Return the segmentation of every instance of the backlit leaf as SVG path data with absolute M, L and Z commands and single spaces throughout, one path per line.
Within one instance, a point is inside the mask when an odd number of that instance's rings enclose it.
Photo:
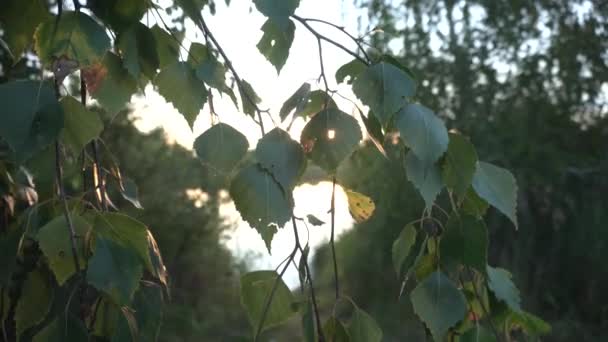
M 362 134 L 357 121 L 351 116 L 337 109 L 331 108 L 322 111 L 313 117 L 304 128 L 301 135 L 301 140 L 304 150 L 315 163 L 328 172 L 333 173 L 341 162 L 353 152 L 362 138 Z
M 411 249 L 414 245 L 416 241 L 416 235 L 417 235 L 415 227 L 412 224 L 408 224 L 402 231 L 397 239 L 393 242 L 392 249 L 392 259 L 395 270 L 397 275 L 400 276 L 405 262 L 407 258 L 410 254 Z
M 414 96 L 416 87 L 412 78 L 407 74 L 398 68 L 385 62 L 382 62 L 369 67 L 364 71 L 359 74 L 356 80 L 353 84 L 353 91 L 358 98 L 366 105 L 370 107 L 371 111 L 376 115 L 382 125 L 386 125 L 396 112 L 406 104 L 408 99 Z
M 168 32 L 162 28 L 157 25 L 155 25 L 150 29 L 154 37 L 156 44 L 157 55 L 159 60 L 159 67 L 162 68 L 177 61 L 178 61 L 180 52 L 180 45 L 179 41 L 175 38 Z
M 437 167 L 433 164 L 427 164 L 422 161 L 410 150 L 406 156 L 405 161 L 405 167 L 408 180 L 413 183 L 416 188 L 423 197 L 427 210 L 432 208 L 435 199 L 440 192 L 443 186 L 440 173 Z
M 148 9 L 150 2 L 146 0 L 89 0 L 87 3 L 87 7 L 91 9 L 93 13 L 105 23 L 109 25 L 115 32 L 121 32 L 129 28 L 130 26 L 139 22 Z
M 12 53 L 15 62 L 20 58 L 26 48 L 29 46 L 33 39 L 33 35 L 37 26 L 42 22 L 46 20 L 50 17 L 47 1 L 43 0 L 32 0 L 28 1 L 20 0 L 5 0 L 2 5 L 2 11 L 0 11 L 0 20 L 3 30 L 2 39 L 6 42 Z
M 135 80 L 139 80 L 143 74 L 149 79 L 153 79 L 159 66 L 159 60 L 157 52 L 156 43 L 154 35 L 148 27 L 141 23 L 136 23 L 118 37 L 117 46 L 123 57 L 125 67 Z
M 308 96 L 310 92 L 311 87 L 309 83 L 304 83 L 285 101 L 280 110 L 280 117 L 282 121 L 295 109 L 308 100 Z
M 343 65 L 336 71 L 335 77 L 337 83 L 341 83 L 346 80 L 346 84 L 351 84 L 356 80 L 357 76 L 361 74 L 366 68 L 366 65 L 358 59 L 353 59 L 353 60 Z
M 357 192 L 346 189 L 345 192 L 347 196 L 348 205 L 349 211 L 352 217 L 359 223 L 364 221 L 370 218 L 373 214 L 375 210 L 375 205 L 372 199 L 367 196 Z
M 429 276 L 418 284 L 416 288 L 412 291 L 410 296 L 414 310 L 417 314 L 430 330 L 435 341 L 443 341 L 446 333 L 448 329 L 464 318 L 466 313 L 466 303 L 464 295 L 459 291 L 450 279 L 441 272 L 437 271 Z
M 272 174 L 277 182 L 282 186 L 284 190 L 290 190 L 294 188 L 299 178 L 304 171 L 306 164 L 306 159 L 303 151 L 301 145 L 292 139 L 288 133 L 279 128 L 275 128 L 260 139 L 257 145 L 255 153 L 258 161 L 262 167 Z
M 198 157 L 203 163 L 220 172 L 230 173 L 244 157 L 247 152 L 249 145 L 245 136 L 241 133 L 229 125 L 222 123 L 218 123 L 201 134 L 194 142 L 194 148 Z
M 135 79 L 129 75 L 127 71 L 123 66 L 119 57 L 109 51 L 104 57 L 102 63 L 90 69 L 85 69 L 82 71 L 87 83 L 87 88 L 92 98 L 96 99 L 99 103 L 112 117 L 120 111 L 126 108 L 132 96 L 137 90 L 137 84 Z M 91 86 L 88 80 L 95 80 L 97 84 L 96 88 Z
M 275 271 L 256 271 L 244 274 L 241 278 L 240 284 L 241 294 L 241 302 L 245 309 L 252 327 L 256 331 L 261 322 L 264 311 L 276 280 L 277 284 L 272 301 L 268 307 L 267 313 L 262 326 L 262 331 L 274 326 L 280 325 L 290 319 L 295 313 L 292 308 L 292 304 L 294 301 L 293 295 L 287 286 Z
M 472 184 L 475 191 L 478 195 L 505 215 L 512 221 L 516 228 L 518 227 L 516 214 L 517 194 L 517 186 L 515 178 L 507 169 L 501 168 L 489 163 L 479 161 L 473 179 Z
M 332 316 L 324 323 L 323 328 L 324 337 L 326 338 L 328 342 L 351 342 L 345 328 L 341 322 L 333 316 Z
M 251 85 L 245 80 L 241 80 L 242 84 L 242 87 L 239 87 L 239 92 L 241 99 L 243 110 L 244 113 L 254 117 L 256 110 L 256 105 L 262 101 L 255 92 Z
M 465 195 L 466 191 L 470 187 L 475 171 L 478 158 L 475 148 L 471 143 L 468 138 L 462 135 L 454 133 L 449 133 L 449 143 L 442 169 L 442 178 L 446 185 L 453 190 L 455 194 L 461 197 Z
M 308 214 L 307 216 L 308 222 L 314 226 L 320 226 L 322 225 L 326 223 L 315 216 L 311 214 Z
M 74 98 L 70 96 L 65 96 L 60 101 L 64 115 L 63 141 L 72 151 L 76 155 L 81 152 L 88 143 L 99 136 L 103 128 L 103 124 L 97 113 L 90 111 Z
M 289 50 L 294 39 L 295 25 L 291 20 L 287 19 L 286 24 L 282 26 L 276 21 L 272 19 L 268 19 L 261 28 L 264 33 L 257 45 L 257 47 L 261 54 L 265 56 L 268 61 L 275 66 L 278 74 L 284 65 L 289 55 Z
M 449 140 L 447 130 L 443 121 L 436 116 L 431 110 L 419 104 L 409 104 L 400 110 L 397 114 L 395 123 L 400 133 L 401 138 L 407 146 L 409 146 L 419 159 L 426 164 L 434 163 L 441 157 L 448 147 Z
M 294 116 L 310 117 L 315 115 L 326 108 L 337 108 L 336 104 L 329 94 L 322 90 L 316 90 L 307 94 L 307 95 L 302 102 L 300 102 L 295 111 Z
M 477 325 L 463 333 L 458 340 L 460 342 L 496 342 L 495 336 L 487 329 L 481 325 Z

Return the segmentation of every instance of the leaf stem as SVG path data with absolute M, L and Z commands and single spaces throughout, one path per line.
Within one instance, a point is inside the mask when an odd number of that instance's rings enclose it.
M 332 179 L 332 185 L 331 208 L 330 210 L 331 214 L 331 228 L 330 243 L 332 254 L 334 274 L 335 288 L 335 297 L 337 301 L 340 297 L 339 290 L 339 281 L 337 261 L 335 249 L 335 196 L 336 178 L 335 174 Z

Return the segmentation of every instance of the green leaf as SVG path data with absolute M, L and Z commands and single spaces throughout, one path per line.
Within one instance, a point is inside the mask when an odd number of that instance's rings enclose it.
M 256 332 L 261 321 L 265 307 L 276 281 L 277 283 L 272 300 L 268 308 L 266 316 L 262 325 L 262 331 L 285 322 L 295 313 L 292 308 L 292 304 L 294 301 L 293 295 L 287 286 L 275 271 L 256 271 L 244 274 L 240 280 L 241 302 L 245 309 L 252 327 Z
M 89 142 L 98 137 L 103 129 L 103 125 L 97 113 L 89 111 L 79 102 L 69 95 L 60 100 L 64 115 L 64 126 L 62 134 L 64 143 L 69 146 L 74 155 L 80 153 Z
M 150 29 L 154 37 L 156 44 L 157 55 L 159 60 L 159 68 L 163 68 L 166 66 L 178 61 L 180 54 L 180 42 L 169 33 L 162 28 L 157 25 L 155 25 Z
M 302 328 L 305 342 L 315 342 L 316 333 L 315 332 L 315 326 L 311 301 L 310 300 L 306 302 L 304 311 L 301 318 L 302 324 Z
M 272 19 L 268 19 L 261 28 L 264 33 L 257 45 L 257 47 L 261 54 L 265 56 L 268 61 L 275 66 L 278 74 L 284 65 L 289 55 L 289 50 L 294 39 L 295 25 L 292 20 L 287 19 L 287 24 L 282 24 Z
M 427 209 L 431 209 L 436 197 L 440 193 L 443 186 L 438 168 L 433 164 L 427 164 L 421 160 L 410 150 L 406 156 L 405 161 L 405 167 L 408 180 L 413 183 L 413 184 L 423 197 Z
M 415 84 L 411 77 L 398 68 L 388 63 L 382 62 L 369 67 L 359 75 L 353 84 L 353 91 L 358 98 L 366 105 L 370 107 L 371 111 L 376 115 L 382 125 L 386 125 L 397 111 L 405 105 L 408 99 L 414 96 L 415 92 Z
M 226 88 L 225 79 L 226 68 L 217 60 L 211 49 L 204 45 L 199 43 L 192 43 L 189 50 L 188 62 L 194 69 L 198 78 L 208 84 L 208 85 L 220 90 Z
M 472 215 L 478 218 L 482 218 L 490 205 L 486 201 L 479 197 L 473 188 L 469 187 L 465 194 L 464 198 L 463 198 L 461 207 L 464 212 L 468 214 Z
M 449 278 L 439 271 L 436 271 L 417 285 L 410 295 L 414 310 L 417 314 L 430 330 L 435 341 L 443 341 L 443 340 L 448 329 L 464 318 L 466 313 L 466 303 L 464 295 L 459 291 Z
M 418 158 L 426 164 L 430 164 L 436 162 L 443 154 L 447 150 L 449 141 L 447 130 L 443 121 L 436 116 L 431 110 L 419 104 L 409 104 L 398 112 L 395 123 L 405 144 L 411 148 Z
M 284 190 L 288 191 L 294 188 L 300 177 L 303 173 L 306 166 L 306 161 L 304 153 L 300 144 L 293 140 L 287 132 L 277 127 L 262 137 L 258 142 L 255 153 L 258 161 L 262 167 L 272 174 L 277 182 L 282 186 Z
M 255 92 L 251 85 L 245 80 L 241 80 L 242 86 L 243 87 L 239 87 L 239 93 L 240 93 L 243 110 L 243 112 L 253 117 L 254 117 L 256 110 L 256 105 L 262 101 Z
M 204 0 L 175 0 L 175 3 L 183 10 L 185 15 L 186 15 L 193 20 L 195 24 L 199 24 L 201 17 L 201 11 L 203 10 L 204 6 L 208 4 L 208 1 Z
M 342 323 L 333 316 L 331 316 L 325 323 L 323 326 L 323 330 L 324 336 L 327 340 L 327 342 L 350 342 L 349 337 Z
M 86 278 L 91 285 L 109 295 L 116 304 L 121 305 L 129 305 L 132 297 L 138 286 L 143 273 L 142 264 L 136 252 L 130 247 L 125 246 L 105 236 L 100 235 L 95 238 L 95 247 L 93 255 L 89 261 Z
M 549 334 L 551 331 L 551 326 L 546 322 L 540 318 L 530 313 L 526 312 L 522 310 L 518 312 L 514 311 L 510 312 L 509 318 L 512 325 L 519 327 L 528 335 L 534 337 Z
M 331 108 L 322 111 L 313 117 L 304 128 L 301 135 L 301 142 L 304 147 L 304 150 L 315 163 L 328 172 L 333 173 L 341 162 L 355 150 L 362 138 L 362 134 L 358 122 L 351 116 L 337 109 Z
M 63 117 L 55 112 L 60 109 L 53 90 L 50 83 L 30 80 L 19 80 L 0 84 L 0 102 L 4 108 L 0 113 L 0 135 L 22 159 L 35 150 L 43 148 L 54 139 L 63 125 Z M 40 126 L 47 123 L 46 117 L 58 119 L 48 122 L 49 126 Z
M 507 170 L 485 162 L 479 161 L 473 179 L 472 184 L 475 191 L 480 197 L 496 208 L 505 215 L 512 221 L 516 228 L 518 227 L 516 214 L 517 188 L 516 181 L 513 175 Z
M 361 73 L 365 70 L 367 66 L 362 62 L 358 59 L 353 59 L 353 60 L 343 65 L 336 71 L 335 77 L 337 83 L 341 83 L 345 81 L 348 76 L 347 84 L 352 84 Z
M 6 0 L 2 5 L 2 11 L 0 11 L 0 21 L 2 25 L 3 32 L 2 39 L 6 42 L 12 53 L 14 62 L 16 62 L 33 40 L 33 35 L 37 26 L 42 22 L 46 20 L 51 16 L 47 7 L 47 1 L 43 0 L 32 0 L 28 1 L 20 0 Z
M 442 172 L 443 180 L 448 187 L 453 189 L 454 193 L 460 197 L 464 196 L 472 181 L 478 159 L 476 151 L 469 139 L 462 135 L 454 133 L 449 133 L 449 143 L 443 166 Z
M 1 234 L 0 235 L 0 264 L 3 265 L 0 269 L 0 287 L 8 285 L 12 277 L 13 272 L 15 268 L 17 259 L 17 252 L 23 232 L 21 229 L 9 229 Z
M 488 286 L 497 298 L 507 304 L 512 311 L 521 312 L 519 291 L 516 287 L 511 278 L 511 275 L 508 271 L 501 268 L 494 268 L 488 265 L 486 266 L 487 274 Z
M 308 100 L 308 96 L 310 92 L 311 87 L 309 83 L 303 83 L 284 103 L 281 108 L 279 114 L 282 121 L 288 116 L 290 112 L 299 107 L 304 105 Z
M 362 121 L 363 121 L 365 127 L 368 134 L 368 138 L 372 141 L 380 153 L 386 157 L 387 155 L 383 145 L 385 139 L 384 135 L 382 131 L 382 126 L 373 113 L 369 113 L 366 117 L 360 110 L 358 110 Z
M 67 341 L 74 342 L 88 342 L 89 339 L 86 328 L 81 320 L 68 313 L 58 315 L 52 322 L 43 329 L 33 338 L 32 342 L 63 342 Z
M 408 224 L 402 231 L 397 239 L 393 242 L 392 249 L 392 259 L 395 269 L 397 276 L 400 276 L 405 262 L 410 253 L 411 249 L 415 243 L 417 234 L 415 228 L 412 224 Z
M 315 216 L 311 214 L 308 214 L 307 216 L 308 222 L 314 226 L 320 226 L 322 225 L 326 223 Z
M 207 90 L 202 82 L 198 80 L 191 67 L 185 62 L 177 62 L 163 68 L 155 79 L 154 84 L 158 87 L 158 92 L 180 112 L 185 118 L 190 126 L 192 127 L 207 98 Z
M 356 308 L 352 316 L 350 323 L 347 328 L 350 339 L 350 342 L 380 342 L 382 339 L 382 331 L 372 317 L 364 311 L 359 308 Z
M 137 324 L 139 334 L 138 335 L 138 341 L 157 341 L 162 321 L 163 311 L 163 302 L 162 291 L 160 287 L 154 284 L 147 283 L 143 283 L 135 294 L 132 306 Z
M 61 215 L 53 219 L 42 227 L 38 232 L 36 236 L 39 246 L 47 259 L 51 270 L 52 270 L 59 285 L 63 285 L 76 271 L 74 260 L 72 253 L 72 246 L 69 228 L 65 216 Z M 76 248 L 79 264 L 84 270 L 87 249 L 85 244 L 87 235 L 91 229 L 90 224 L 80 216 L 71 214 L 71 218 L 76 236 Z
M 49 311 L 51 306 L 53 295 L 53 291 L 50 283 L 48 277 L 38 270 L 34 270 L 28 274 L 21 291 L 21 295 L 15 310 L 16 335 L 19 336 L 27 329 L 41 322 L 45 317 Z
M 95 20 L 82 12 L 77 12 L 67 11 L 62 14 L 58 23 L 55 17 L 49 19 L 42 23 L 37 29 L 35 33 L 35 48 L 38 55 L 44 63 L 48 63 L 52 62 L 54 58 L 58 58 L 64 56 L 69 59 L 77 61 L 81 66 L 85 66 L 93 64 L 101 60 L 106 52 L 111 46 L 110 39 L 106 33 L 104 28 L 98 24 Z
M 320 90 L 316 90 L 309 93 L 305 98 L 296 108 L 294 113 L 294 117 L 300 116 L 305 117 L 309 117 L 313 116 L 317 114 L 321 111 L 327 108 L 338 108 L 336 104 L 332 98 L 324 91 Z
M 120 183 L 120 192 L 123 198 L 132 204 L 135 208 L 140 209 L 144 209 L 139 200 L 138 191 L 137 186 L 133 180 L 127 178 L 123 178 Z
M 194 148 L 199 159 L 206 165 L 219 172 L 230 173 L 245 156 L 249 146 L 247 139 L 244 135 L 229 125 L 222 123 L 218 123 L 200 135 L 194 142 Z
M 300 0 L 254 0 L 257 10 L 267 17 L 272 18 L 276 20 L 285 19 L 294 14 L 296 9 L 299 5 Z
M 487 263 L 488 233 L 483 221 L 479 220 L 472 216 L 468 215 L 451 215 L 446 226 L 446 230 L 442 236 L 440 244 L 440 253 L 442 260 L 447 263 L 458 263 L 472 267 L 483 273 L 485 272 Z
M 150 2 L 146 0 L 89 0 L 86 7 L 90 8 L 93 13 L 105 23 L 109 25 L 114 31 L 119 33 L 130 27 L 130 26 L 139 22 L 148 9 Z
M 94 66 L 83 72 L 87 81 L 87 89 L 92 98 L 96 99 L 101 106 L 112 116 L 126 108 L 132 96 L 137 90 L 137 82 L 127 71 L 123 66 L 119 57 L 111 52 L 107 52 L 100 66 Z M 89 82 L 87 76 L 87 71 L 93 81 Z
M 458 342 L 496 342 L 495 336 L 483 326 L 477 325 L 463 333 L 458 340 Z
M 284 192 L 280 186 L 267 171 L 263 169 L 257 164 L 252 164 L 243 168 L 233 179 L 230 186 L 230 194 L 241 216 L 249 225 L 257 230 L 261 234 L 265 241 L 268 249 L 270 252 L 270 243 L 277 227 L 282 227 L 291 217 L 293 201 L 291 197 L 291 192 Z
M 128 72 L 132 75 L 134 79 L 139 80 L 143 74 L 149 79 L 153 79 L 159 66 L 159 58 L 157 53 L 155 37 L 151 30 L 142 23 L 136 23 L 119 36 L 116 44 L 122 55 L 124 60 L 124 65 Z

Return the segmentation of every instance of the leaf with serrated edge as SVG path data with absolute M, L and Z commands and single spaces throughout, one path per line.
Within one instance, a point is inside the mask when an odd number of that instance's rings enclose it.
M 299 178 L 303 174 L 306 164 L 306 159 L 304 153 L 300 144 L 293 140 L 287 132 L 277 127 L 262 137 L 258 142 L 255 153 L 257 159 L 261 166 L 271 173 L 284 190 L 289 190 L 294 188 Z
M 249 143 L 244 135 L 229 125 L 222 123 L 218 123 L 200 135 L 194 142 L 194 149 L 199 159 L 206 165 L 218 172 L 223 172 L 230 173 L 244 157 L 249 147 Z
M 454 193 L 460 197 L 464 196 L 472 181 L 478 159 L 475 148 L 466 136 L 454 133 L 449 133 L 449 142 L 443 165 L 442 175 L 443 180 L 448 187 L 453 189 Z
M 488 286 L 490 289 L 498 299 L 504 301 L 509 307 L 511 309 L 517 312 L 521 312 L 520 301 L 521 301 L 519 291 L 511 279 L 511 274 L 507 271 L 501 268 L 494 268 L 488 265 L 487 264 Z
M 449 141 L 447 130 L 443 121 L 436 116 L 431 110 L 419 104 L 409 104 L 398 112 L 396 116 L 395 125 L 399 130 L 401 138 L 407 146 L 409 146 L 419 159 L 426 164 L 430 164 L 436 162 L 443 154 L 447 150 Z
M 411 151 L 409 151 L 405 159 L 405 166 L 407 178 L 409 181 L 413 183 L 424 199 L 427 210 L 431 210 L 436 197 L 440 193 L 443 186 L 438 168 L 433 164 L 426 164 L 422 161 Z
M 472 184 L 475 191 L 478 195 L 505 215 L 511 220 L 517 229 L 518 225 L 516 216 L 517 186 L 514 176 L 507 170 L 485 162 L 479 161 L 473 179 Z
M 412 224 L 408 224 L 402 231 L 397 239 L 393 242 L 392 249 L 392 258 L 393 264 L 395 268 L 396 273 L 399 277 L 403 268 L 403 264 L 409 255 L 412 248 L 416 240 L 416 229 Z

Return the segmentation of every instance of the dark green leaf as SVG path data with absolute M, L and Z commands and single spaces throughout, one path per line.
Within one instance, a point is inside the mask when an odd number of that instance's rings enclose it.
M 512 311 L 509 316 L 512 325 L 519 327 L 528 335 L 533 337 L 549 334 L 551 331 L 551 326 L 546 322 L 540 318 L 530 313 L 523 311 L 516 312 L 518 311 Z
M 162 291 L 160 287 L 153 284 L 143 283 L 135 294 L 133 304 L 134 313 L 137 323 L 139 335 L 138 336 L 139 341 L 157 341 L 162 321 L 163 305 Z
M 466 331 L 458 340 L 460 342 L 496 342 L 495 336 L 483 326 L 478 325 Z
M 349 325 L 348 326 L 348 333 L 351 342 L 380 342 L 382 339 L 382 331 L 372 317 L 364 311 L 358 308 L 356 308 L 353 314 Z
M 333 316 L 331 316 L 325 323 L 323 326 L 324 337 L 326 338 L 327 342 L 350 342 L 349 337 L 342 323 Z
M 448 329 L 464 318 L 466 313 L 466 303 L 464 295 L 460 292 L 448 277 L 437 271 L 419 283 L 417 287 L 411 293 L 411 298 L 414 310 L 431 331 L 435 341 L 443 341 L 443 340 Z
M 2 11 L 0 11 L 0 20 L 3 30 L 2 39 L 6 42 L 12 53 L 15 63 L 32 41 L 34 32 L 37 26 L 42 22 L 48 19 L 50 15 L 47 5 L 47 1 L 43 0 L 32 0 L 28 1 L 20 0 L 8 0 L 2 3 Z
M 9 283 L 16 265 L 17 252 L 23 232 L 21 229 L 9 229 L 1 234 L 0 235 L 0 264 L 3 265 L 0 269 L 0 287 Z
M 416 239 L 416 229 L 412 224 L 408 224 L 402 231 L 399 236 L 394 242 L 392 246 L 392 259 L 395 270 L 397 275 L 400 276 L 405 262 L 410 253 L 411 249 L 415 243 Z
M 102 64 L 94 66 L 86 70 L 83 70 L 83 75 L 87 83 L 87 89 L 92 97 L 97 100 L 102 107 L 113 117 L 117 113 L 126 108 L 132 96 L 137 90 L 137 82 L 127 71 L 123 66 L 119 57 L 109 51 L 104 57 Z
M 473 188 L 469 187 L 465 194 L 465 195 L 462 201 L 462 209 L 464 212 L 474 216 L 478 218 L 482 218 L 490 205 L 486 201 L 479 197 Z
M 292 208 L 292 203 L 291 192 L 284 192 L 279 185 L 269 173 L 256 164 L 252 164 L 245 167 L 233 178 L 230 188 L 230 194 L 240 215 L 249 225 L 257 230 L 261 234 L 265 241 L 270 252 L 270 243 L 277 227 L 281 227 L 291 218 Z
M 440 193 L 443 186 L 440 173 L 437 167 L 433 164 L 428 164 L 422 161 L 410 150 L 405 159 L 405 167 L 408 180 L 413 183 L 422 196 L 425 202 L 426 208 L 430 210 L 432 207 L 436 197 Z
M 78 155 L 90 141 L 98 137 L 103 129 L 103 124 L 97 113 L 89 111 L 79 102 L 69 95 L 61 99 L 60 103 L 62 107 L 64 115 L 64 126 L 62 134 L 64 143 L 70 148 L 74 155 Z
M 381 61 L 391 64 L 396 67 L 403 71 L 407 74 L 412 78 L 412 80 L 416 81 L 416 78 L 413 72 L 394 57 L 389 55 L 384 55 L 381 57 Z
M 302 328 L 305 342 L 315 342 L 315 326 L 313 314 L 312 305 L 310 301 L 305 304 L 305 308 L 302 314 Z
M 303 250 L 298 264 L 298 269 L 300 281 L 302 285 L 306 282 L 307 278 L 307 272 L 306 267 L 308 260 L 308 256 L 310 249 L 309 245 L 307 244 Z
M 460 197 L 464 196 L 467 190 L 470 186 L 474 175 L 478 158 L 475 148 L 471 143 L 468 138 L 462 135 L 454 133 L 449 133 L 449 143 L 442 171 L 443 180 L 448 187 L 453 189 L 454 193 Z
M 494 268 L 488 265 L 487 266 L 488 286 L 497 298 L 507 304 L 512 311 L 521 312 L 519 291 L 516 287 L 511 278 L 511 275 L 508 271 L 501 268 Z
M 308 214 L 307 216 L 308 222 L 314 226 L 320 226 L 322 225 L 326 223 L 315 216 L 311 214 Z
M 122 32 L 133 24 L 135 24 L 139 22 L 148 9 L 150 2 L 146 0 L 88 0 L 87 5 L 95 15 L 117 32 Z
M 95 238 L 95 247 L 93 255 L 89 261 L 87 272 L 87 281 L 93 286 L 109 295 L 116 304 L 121 305 L 129 305 L 131 299 L 139 284 L 143 272 L 142 264 L 136 252 L 130 247 L 125 246 L 109 238 L 100 235 Z
M 298 116 L 307 117 L 315 115 L 326 108 L 337 108 L 337 106 L 332 98 L 324 91 L 320 90 L 316 90 L 307 94 L 307 95 L 303 101 L 299 103 L 294 113 L 294 117 Z
M 241 80 L 243 88 L 239 87 L 239 93 L 240 93 L 243 110 L 243 112 L 253 117 L 254 117 L 256 110 L 256 105 L 262 101 L 255 92 L 250 84 L 246 80 Z
M 53 291 L 48 277 L 38 270 L 34 270 L 28 274 L 21 291 L 21 296 L 17 304 L 15 312 L 16 333 L 18 337 L 27 329 L 41 322 L 50 310 L 53 295 Z
M 288 17 L 294 14 L 296 9 L 299 5 L 300 0 L 254 0 L 254 5 L 255 3 L 257 9 L 264 15 L 275 20 L 287 20 Z
M 207 90 L 202 82 L 198 80 L 191 67 L 185 62 L 177 62 L 163 68 L 155 79 L 154 84 L 158 87 L 158 92 L 180 112 L 185 118 L 190 126 L 192 127 L 207 98 Z
M 358 98 L 366 105 L 370 107 L 371 111 L 376 115 L 382 125 L 386 125 L 396 112 L 404 106 L 409 98 L 415 94 L 415 84 L 409 75 L 391 64 L 382 62 L 369 67 L 359 75 L 353 85 L 353 91 Z
M 172 64 L 178 61 L 180 53 L 180 42 L 168 32 L 162 28 L 157 25 L 155 25 L 150 29 L 155 39 L 156 45 L 157 54 L 159 61 L 159 67 L 163 68 L 168 65 Z
M 373 113 L 371 113 L 366 116 L 359 110 L 359 113 L 368 134 L 368 138 L 372 141 L 380 153 L 386 157 L 387 155 L 383 145 L 384 135 L 382 131 L 382 127 L 380 123 Z
M 68 313 L 60 314 L 34 337 L 32 341 L 35 342 L 88 342 L 89 339 L 86 328 L 81 320 Z
M 222 123 L 218 123 L 200 135 L 194 142 L 194 148 L 198 157 L 202 162 L 218 172 L 230 173 L 244 157 L 247 152 L 249 145 L 245 136 L 241 133 L 227 124 Z
M 157 52 L 156 43 L 154 35 L 148 27 L 141 23 L 136 23 L 118 37 L 117 44 L 118 49 L 120 50 L 124 60 L 124 65 L 133 78 L 139 80 L 143 74 L 150 80 L 154 78 L 159 67 L 159 58 Z
M 228 87 L 225 84 L 225 78 L 226 68 L 217 59 L 210 48 L 200 43 L 192 43 L 190 47 L 188 62 L 194 69 L 198 78 L 214 88 L 221 90 Z
M 306 161 L 304 153 L 300 144 L 290 138 L 288 133 L 277 127 L 262 137 L 259 141 L 256 148 L 256 157 L 261 166 L 273 175 L 276 181 L 282 186 L 284 190 L 288 191 L 294 188 L 300 177 L 303 173 L 306 166 Z
M 304 150 L 315 163 L 328 172 L 333 173 L 341 162 L 353 152 L 358 145 L 362 137 L 361 131 L 357 121 L 351 116 L 337 109 L 331 108 L 322 111 L 313 117 L 304 128 L 301 137 L 301 142 L 304 147 Z
M 183 10 L 185 15 L 186 15 L 193 20 L 195 24 L 199 24 L 201 17 L 201 11 L 203 10 L 204 6 L 208 4 L 208 1 L 204 0 L 175 0 L 175 3 Z
M 63 12 L 57 26 L 55 17 L 51 18 L 42 23 L 37 29 L 35 35 L 35 48 L 38 55 L 43 62 L 48 63 L 52 62 L 54 58 L 58 58 L 64 56 L 69 59 L 77 61 L 82 66 L 91 65 L 101 60 L 107 50 L 111 47 L 110 40 L 103 27 L 98 24 L 95 20 L 82 12 Z
M 275 66 L 278 74 L 284 65 L 289 55 L 289 50 L 294 39 L 295 25 L 291 20 L 287 19 L 287 23 L 283 25 L 272 19 L 268 19 L 261 28 L 264 33 L 257 45 L 257 47 L 261 54 L 265 56 L 268 61 Z
M 39 246 L 47 259 L 51 270 L 52 270 L 59 285 L 63 285 L 76 271 L 72 250 L 70 231 L 65 216 L 61 215 L 53 219 L 42 227 L 38 232 L 36 236 Z M 71 218 L 76 236 L 76 249 L 80 267 L 84 268 L 87 249 L 86 243 L 87 235 L 91 229 L 90 224 L 81 217 L 72 213 Z
M 440 244 L 440 254 L 443 261 L 447 263 L 458 263 L 473 267 L 484 274 L 487 262 L 488 237 L 488 233 L 484 223 L 472 216 L 466 215 L 452 215 L 448 221 L 446 226 L 446 230 L 442 236 Z
M 241 302 L 245 309 L 252 327 L 256 331 L 261 322 L 264 310 L 266 306 L 273 288 L 277 282 L 272 300 L 268 308 L 266 316 L 262 325 L 262 331 L 285 322 L 295 313 L 292 308 L 294 300 L 292 293 L 275 271 L 256 271 L 245 274 L 241 278 L 240 284 L 241 294 Z
M 485 162 L 479 161 L 473 179 L 472 184 L 475 191 L 478 195 L 505 215 L 512 221 L 516 228 L 518 227 L 516 214 L 517 194 L 517 185 L 514 176 L 507 170 Z
M 447 150 L 449 141 L 447 130 L 443 121 L 436 116 L 431 110 L 419 104 L 409 104 L 398 112 L 395 123 L 405 144 L 411 148 L 418 158 L 426 164 L 430 164 L 436 162 L 443 154 Z
M 353 60 L 341 66 L 336 72 L 335 76 L 337 83 L 343 83 L 348 76 L 347 84 L 352 84 L 361 73 L 366 69 L 366 65 L 358 59 L 353 59 Z
M 311 87 L 309 83 L 303 83 L 294 94 L 293 94 L 285 101 L 280 110 L 280 117 L 283 122 L 287 116 L 295 109 L 305 104 L 308 100 L 308 96 L 310 92 Z

